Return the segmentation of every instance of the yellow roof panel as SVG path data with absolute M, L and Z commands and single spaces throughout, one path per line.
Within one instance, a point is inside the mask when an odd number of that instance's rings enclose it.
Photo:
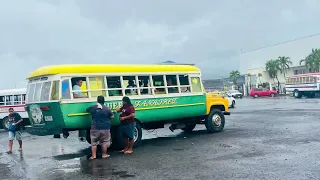
M 60 74 L 80 74 L 103 73 L 127 73 L 134 72 L 132 73 L 147 72 L 145 73 L 152 72 L 162 72 L 166 73 L 175 72 L 200 72 L 200 69 L 194 66 L 188 65 L 127 65 L 95 64 L 71 64 L 67 65 L 59 65 L 45 66 L 37 69 L 33 72 L 28 75 L 27 79 L 42 76 Z

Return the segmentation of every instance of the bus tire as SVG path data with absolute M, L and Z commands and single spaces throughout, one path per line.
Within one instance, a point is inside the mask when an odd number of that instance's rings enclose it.
M 302 92 L 300 92 L 300 91 L 296 89 L 295 91 L 294 89 L 293 96 L 296 98 L 301 98 L 302 96 Z
M 207 117 L 205 121 L 205 125 L 209 133 L 214 133 L 222 131 L 224 127 L 225 123 L 225 119 L 224 115 L 221 110 L 217 109 L 212 109 Z
M 196 124 L 186 124 L 186 127 L 181 129 L 182 130 L 187 133 L 189 133 L 193 131 L 196 126 Z
M 114 141 L 112 142 L 114 142 L 112 147 L 116 149 L 123 149 L 124 147 L 124 140 L 120 134 L 120 131 L 118 126 L 113 132 L 114 132 L 114 138 L 113 136 Z M 136 121 L 135 131 L 134 134 L 134 138 L 135 142 L 134 143 L 134 147 L 139 147 L 141 145 L 142 141 L 142 127 L 140 122 L 138 121 Z
M 7 132 L 9 127 L 8 128 L 9 123 L 8 125 L 9 120 L 8 116 L 2 119 L 2 124 L 3 130 L 4 128 Z

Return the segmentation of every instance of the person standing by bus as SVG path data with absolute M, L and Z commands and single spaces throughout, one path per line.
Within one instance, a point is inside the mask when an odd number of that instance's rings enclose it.
M 7 152 L 7 154 L 11 154 L 12 152 L 13 140 L 16 139 L 19 143 L 19 151 L 22 151 L 22 143 L 21 126 L 22 128 L 21 124 L 23 121 L 19 113 L 15 112 L 13 108 L 9 108 L 9 128 L 9 149 Z
M 135 109 L 130 100 L 129 97 L 123 97 L 122 102 L 123 100 L 123 104 L 121 108 L 117 110 L 117 112 L 121 112 L 120 116 L 120 120 L 121 122 L 119 128 L 121 139 L 125 140 L 124 141 L 124 149 L 121 151 L 119 152 L 124 152 L 125 154 L 129 154 L 133 153 L 134 139 L 134 132 L 136 124 L 135 119 Z
M 85 110 L 88 112 L 92 115 L 92 121 L 90 133 L 91 139 L 91 145 L 92 155 L 89 159 L 96 159 L 96 156 L 97 146 L 99 142 L 102 147 L 102 158 L 106 158 L 111 156 L 107 154 L 107 148 L 110 146 L 111 142 L 111 135 L 110 131 L 111 125 L 110 120 L 114 118 L 114 116 L 109 107 L 108 107 L 104 105 L 105 101 L 104 97 L 102 96 L 98 96 L 97 99 L 97 104 L 89 107 Z

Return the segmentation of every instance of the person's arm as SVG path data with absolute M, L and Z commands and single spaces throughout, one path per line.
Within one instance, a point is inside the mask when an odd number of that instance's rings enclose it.
M 131 106 L 130 111 L 130 115 L 121 117 L 120 120 L 122 120 L 131 119 L 135 117 L 135 111 L 133 106 Z
M 17 113 L 15 118 L 19 119 L 18 122 L 12 124 L 14 125 L 14 126 L 22 122 L 23 122 L 23 120 L 19 114 L 18 115 Z
M 114 118 L 114 115 L 109 107 L 107 107 L 108 114 L 110 115 L 109 118 L 112 119 Z
M 114 111 L 118 113 L 121 112 L 123 107 L 121 107 L 117 109 Z
M 91 106 L 87 108 L 86 107 L 86 112 L 87 112 L 91 113 L 94 105 L 92 106 Z

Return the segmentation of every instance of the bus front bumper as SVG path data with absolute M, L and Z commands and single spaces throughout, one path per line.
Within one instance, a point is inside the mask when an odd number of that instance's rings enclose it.
M 61 132 L 61 131 L 54 129 L 48 129 L 44 127 L 46 126 L 35 126 L 27 125 L 29 126 L 25 126 L 25 128 L 26 132 L 32 135 L 41 136 L 52 135 L 56 134 L 60 134 Z

